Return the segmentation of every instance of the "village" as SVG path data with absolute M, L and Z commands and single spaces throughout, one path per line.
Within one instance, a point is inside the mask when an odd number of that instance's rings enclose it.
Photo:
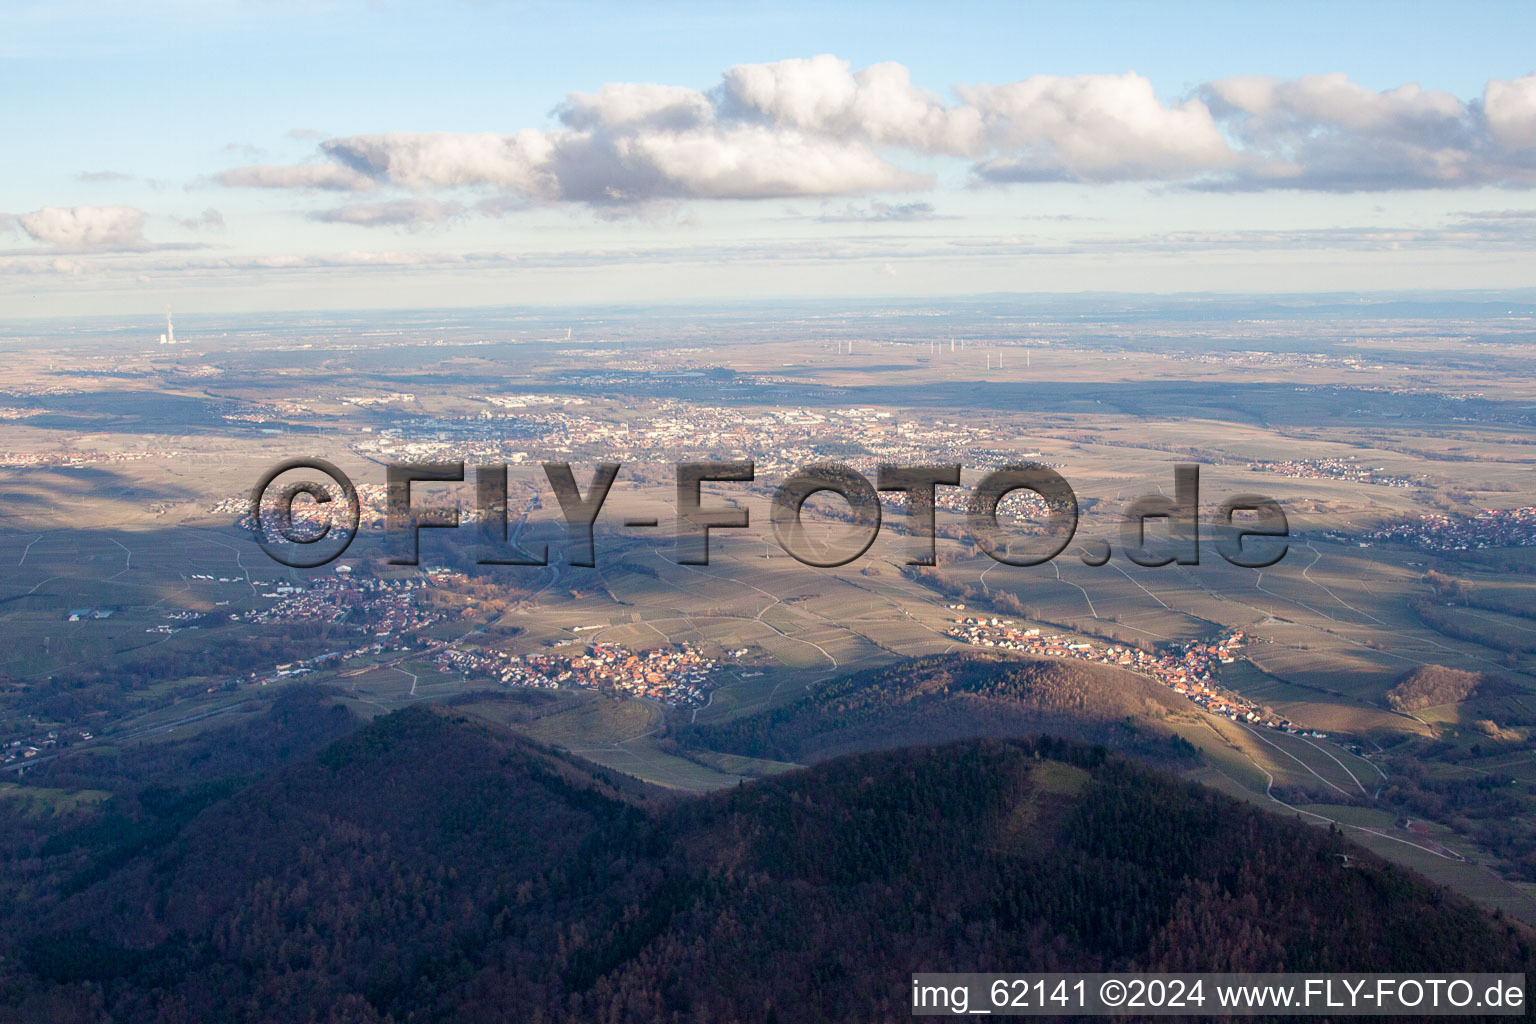
M 484 676 L 514 687 L 554 688 L 568 686 L 615 691 L 678 708 L 696 708 L 706 704 L 717 665 L 716 659 L 705 657 L 696 648 L 686 643 L 635 651 L 616 644 L 596 642 L 586 647 L 580 655 L 544 654 L 520 655 L 494 648 L 443 648 L 432 659 L 443 672 L 458 672 L 467 677 Z
M 971 616 L 957 618 L 946 634 L 969 644 L 1046 657 L 1069 658 L 1120 667 L 1147 676 L 1208 711 L 1229 719 L 1289 732 L 1302 732 L 1288 720 L 1267 712 L 1258 705 L 1214 683 L 1219 665 L 1235 663 L 1246 636 L 1242 630 L 1232 630 L 1212 639 L 1169 644 L 1163 652 L 1153 653 L 1121 644 L 1106 644 L 1056 633 L 1043 634 L 1038 628 L 1020 626 L 1011 619 Z M 964 610 L 964 605 L 951 605 L 951 609 Z
M 1256 472 L 1269 472 L 1295 479 L 1339 480 L 1383 486 L 1403 488 L 1413 487 L 1419 482 L 1417 478 L 1388 472 L 1382 467 L 1372 467 L 1362 464 L 1351 456 L 1346 457 L 1295 459 L 1251 462 L 1247 468 Z
M 338 666 L 355 658 L 406 653 L 430 648 L 432 644 L 421 632 L 451 616 L 423 598 L 431 591 L 464 578 L 459 572 L 433 566 L 420 575 L 390 579 L 355 573 L 347 566 L 337 566 L 331 575 L 314 577 L 303 583 L 262 581 L 194 573 L 190 578 L 200 582 L 258 587 L 260 596 L 273 602 L 267 606 L 228 614 L 229 620 L 260 625 L 299 623 L 326 624 L 328 635 L 337 632 L 368 638 L 361 644 L 279 664 L 266 671 L 254 671 L 208 688 L 209 692 L 249 685 L 264 686 Z M 172 634 L 184 629 L 197 629 L 207 613 L 184 610 L 166 613 L 167 622 L 146 628 L 146 632 Z M 229 605 L 229 600 L 219 600 L 215 607 Z
M 149 450 L 145 451 L 12 451 L 0 452 L 0 468 L 76 468 L 101 464 L 136 462 L 159 458 L 174 458 L 182 453 L 175 451 Z
M 341 565 L 329 576 L 320 576 L 303 583 L 276 583 L 260 595 L 274 601 L 268 607 L 231 614 L 230 619 L 259 624 L 275 624 L 299 621 L 340 623 L 351 621 L 361 630 L 382 638 L 424 628 L 443 620 L 446 616 L 421 599 L 426 593 L 444 584 L 463 580 L 462 574 L 434 567 L 419 575 L 391 578 L 354 574 L 349 566 Z
M 463 573 L 438 567 L 428 568 L 423 574 L 388 578 L 353 573 L 351 566 L 339 565 L 331 575 L 313 577 L 304 581 L 269 581 L 193 573 L 186 579 L 203 584 L 218 584 L 252 589 L 270 604 L 227 614 L 230 621 L 269 626 L 300 622 L 344 625 L 360 633 L 386 637 L 427 628 L 450 617 L 423 598 L 432 590 L 464 580 Z M 171 634 L 185 628 L 198 628 L 209 612 L 183 609 L 164 613 L 165 623 L 147 627 L 146 632 Z M 70 622 L 110 617 L 112 609 L 71 608 L 67 617 Z M 231 604 L 230 598 L 213 601 L 214 610 Z
M 73 743 L 92 740 L 93 734 L 88 729 L 72 728 L 63 730 L 51 729 L 44 733 L 11 739 L 0 746 L 0 766 L 24 764 L 40 756 L 69 746 Z
M 376 529 L 381 527 L 386 516 L 386 486 L 375 483 L 357 483 L 356 488 L 359 506 L 359 529 Z M 306 497 L 292 502 L 291 511 L 293 525 L 302 529 L 311 527 L 317 532 L 333 519 L 330 509 Z M 250 513 L 250 497 L 248 493 L 225 498 L 207 507 L 208 514 L 235 517 L 236 525 L 248 531 L 254 525 Z M 264 530 L 270 535 L 276 535 L 279 525 L 274 510 L 264 506 L 262 517 Z M 326 486 L 327 492 L 339 497 L 334 486 Z
M 1481 509 L 1471 516 L 1430 513 L 1389 523 L 1366 534 L 1347 538 L 1339 533 L 1328 533 L 1331 538 L 1353 540 L 1363 545 L 1374 543 L 1402 544 L 1428 551 L 1455 551 L 1491 548 L 1536 546 L 1536 505 L 1507 509 Z

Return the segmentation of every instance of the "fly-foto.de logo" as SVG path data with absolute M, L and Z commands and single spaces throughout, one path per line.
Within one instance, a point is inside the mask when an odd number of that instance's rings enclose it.
M 847 465 L 828 462 L 804 466 L 778 484 L 770 500 L 768 518 L 772 535 L 783 551 L 805 565 L 823 568 L 844 566 L 864 556 L 882 529 L 882 492 L 900 495 L 905 508 L 904 530 L 914 547 L 908 565 L 935 565 L 938 488 L 961 487 L 961 464 L 880 465 L 874 481 Z M 1147 494 L 1126 504 L 1117 540 L 1125 557 L 1139 566 L 1199 565 L 1202 521 L 1215 528 L 1217 554 L 1234 566 L 1258 569 L 1277 564 L 1288 551 L 1289 523 L 1278 501 L 1251 492 L 1228 496 L 1210 508 L 1202 508 L 1198 464 L 1175 465 L 1173 495 Z M 295 458 L 271 467 L 252 489 L 247 520 L 258 543 L 276 561 L 297 568 L 316 568 L 339 558 L 359 532 L 361 502 L 354 482 L 334 464 L 318 458 Z M 511 524 L 506 463 L 473 467 L 475 525 L 462 521 L 459 508 L 422 508 L 412 503 L 412 484 L 465 482 L 465 463 L 396 463 L 385 467 L 384 538 L 391 564 L 418 565 L 422 529 L 474 529 L 480 565 L 548 565 L 551 557 L 547 542 L 525 551 L 516 538 L 526 516 Z M 963 506 L 966 533 L 979 549 L 999 563 L 1015 566 L 1040 565 L 1060 556 L 1076 538 L 1080 519 L 1078 498 L 1069 483 L 1051 467 L 1029 462 L 989 470 L 972 486 Z M 757 481 L 752 461 L 700 461 L 675 464 L 674 556 L 681 565 L 708 565 L 713 531 L 750 529 L 750 509 L 722 503 L 726 487 Z M 620 463 L 599 463 L 583 489 L 569 463 L 548 462 L 541 464 L 566 526 L 565 565 L 596 567 L 595 528 L 622 468 Z M 806 502 L 822 492 L 836 495 L 847 507 L 840 517 L 851 535 L 833 551 L 811 541 L 803 523 Z M 998 506 L 1017 491 L 1032 495 L 1044 513 L 1026 534 L 1003 527 Z M 1114 550 L 1108 540 L 1079 541 L 1079 558 L 1091 567 L 1107 564 Z M 654 516 L 619 520 L 627 528 L 656 528 L 660 521 Z M 328 483 L 305 477 L 281 483 L 280 478 L 305 470 L 323 473 Z M 1164 536 L 1153 543 L 1147 529 L 1151 522 L 1165 523 Z M 705 484 L 714 492 L 706 502 Z

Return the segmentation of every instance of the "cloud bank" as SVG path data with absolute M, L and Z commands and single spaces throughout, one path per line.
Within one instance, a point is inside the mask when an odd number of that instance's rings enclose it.
M 388 186 L 418 192 L 474 189 L 507 205 L 565 203 L 620 209 L 676 200 L 827 198 L 925 190 L 934 185 L 931 157 L 964 160 L 972 183 L 1159 181 L 1208 190 L 1304 189 L 1336 192 L 1536 185 L 1536 76 L 1488 82 L 1482 96 L 1469 100 L 1410 84 L 1376 93 L 1337 73 L 1296 78 L 1235 77 L 1202 84 L 1185 97 L 1165 100 L 1137 73 L 1029 77 L 1012 83 L 957 86 L 952 100 L 913 85 L 906 67 L 888 62 L 854 70 L 846 60 L 824 56 L 731 67 L 711 90 L 642 83 L 615 83 L 569 95 L 553 112 L 559 127 L 502 133 L 392 132 L 331 138 L 320 144 L 321 163 L 236 167 L 216 179 L 228 186 L 363 192 Z M 333 210 L 316 218 L 362 224 L 424 224 L 446 219 L 443 206 L 386 203 Z
M 383 274 L 391 273 L 562 270 L 669 265 L 691 267 L 859 264 L 939 264 L 949 261 L 1002 261 L 1011 266 L 1021 257 L 1225 257 L 1285 250 L 1316 258 L 1323 254 L 1385 254 L 1407 251 L 1429 254 L 1455 251 L 1523 257 L 1536 252 L 1536 210 L 1486 210 L 1461 212 L 1439 226 L 1419 228 L 1364 225 L 1350 227 L 1157 232 L 1143 235 L 1107 235 L 1068 241 L 1031 237 L 938 237 L 924 234 L 863 236 L 838 239 L 746 240 L 697 245 L 642 244 L 525 251 L 362 250 L 241 254 L 161 253 L 148 259 L 134 252 L 102 253 L 87 261 L 64 259 L 50 249 L 49 260 L 36 260 L 37 250 L 0 250 L 0 278 L 95 274 L 105 279 L 143 274 L 178 275 L 189 279 L 325 271 Z

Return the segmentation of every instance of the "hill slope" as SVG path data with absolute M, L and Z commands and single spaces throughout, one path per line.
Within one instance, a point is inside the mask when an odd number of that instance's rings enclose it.
M 676 737 L 681 744 L 782 761 L 812 762 L 841 754 L 957 739 L 1048 734 L 1089 741 L 1158 758 L 1194 757 L 1194 748 L 1173 739 L 1155 723 L 1172 715 L 1191 715 L 1191 705 L 1145 677 L 1116 668 L 1055 659 L 1001 657 L 969 652 L 910 660 L 837 679 L 782 707 L 718 725 L 678 729 Z
M 312 757 L 206 807 L 172 841 L 141 853 L 19 931 L 31 937 L 0 959 L 7 1015 L 22 1021 L 516 1020 L 647 1022 L 660 1020 L 857 1021 L 902 1016 L 912 969 L 1532 970 L 1528 934 L 1347 844 L 1342 838 L 1292 823 L 1094 749 L 1061 741 L 984 741 L 857 755 L 701 799 L 672 800 L 488 727 L 414 708 L 381 718 Z

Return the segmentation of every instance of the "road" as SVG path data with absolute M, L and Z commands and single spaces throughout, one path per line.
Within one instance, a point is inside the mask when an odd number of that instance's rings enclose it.
M 56 753 L 29 759 L 5 766 L 0 770 L 21 772 L 34 766 L 54 760 L 68 753 L 72 753 L 108 741 L 113 743 L 171 731 L 179 726 L 225 714 L 252 702 L 249 698 L 232 704 L 186 716 L 172 721 L 129 731 L 96 736 L 90 740 L 77 743 Z

